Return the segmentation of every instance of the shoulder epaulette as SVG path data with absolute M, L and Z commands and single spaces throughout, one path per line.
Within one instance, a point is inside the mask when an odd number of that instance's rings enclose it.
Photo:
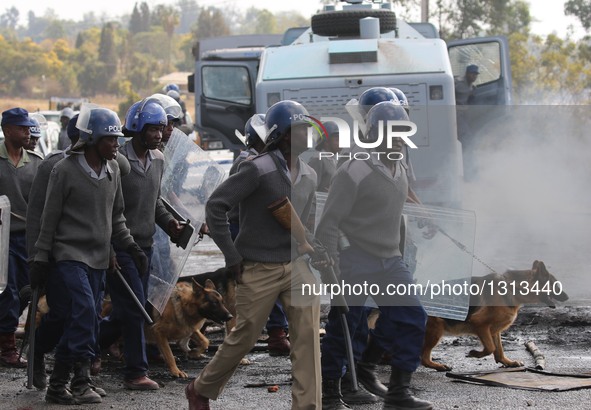
M 43 155 L 35 151 L 30 150 L 26 150 L 28 154 L 33 155 L 43 160 L 44 159 Z

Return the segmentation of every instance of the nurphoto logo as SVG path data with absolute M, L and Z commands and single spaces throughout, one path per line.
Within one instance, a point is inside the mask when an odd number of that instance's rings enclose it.
M 310 126 L 308 129 L 307 148 L 314 148 L 317 142 L 314 134 L 316 133 L 320 139 L 327 140 L 336 136 L 330 136 L 324 124 L 330 121 L 336 123 L 338 127 L 338 146 L 340 150 L 346 150 L 343 153 L 319 152 L 319 159 L 328 158 L 334 158 L 338 159 L 343 158 L 363 160 L 368 160 L 373 156 L 385 155 L 391 160 L 401 160 L 405 157 L 402 152 L 393 152 L 375 151 L 376 148 L 383 147 L 385 141 L 387 149 L 392 149 L 392 147 L 400 143 L 394 139 L 399 139 L 407 146 L 412 149 L 418 149 L 417 145 L 409 138 L 417 133 L 417 128 L 416 124 L 410 121 L 396 120 L 379 121 L 377 128 L 377 139 L 370 141 L 364 141 L 359 138 L 362 134 L 359 122 L 354 120 L 351 127 L 349 123 L 343 119 L 338 117 L 320 117 L 320 119 L 310 116 L 306 116 L 305 120 Z M 351 141 L 355 145 L 352 147 Z

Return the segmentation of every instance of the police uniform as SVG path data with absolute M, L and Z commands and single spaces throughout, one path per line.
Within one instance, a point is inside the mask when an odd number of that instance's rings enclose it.
M 122 190 L 125 203 L 125 212 L 126 224 L 129 228 L 134 239 L 150 260 L 153 252 L 155 221 L 163 230 L 168 231 L 168 223 L 174 219 L 159 199 L 161 181 L 164 170 L 164 154 L 158 150 L 148 150 L 146 163 L 143 167 L 136 154 L 131 140 L 120 148 L 120 155 L 128 159 L 131 166 L 131 172 L 122 179 Z M 145 345 L 144 324 L 144 317 L 130 297 L 126 288 L 117 276 L 107 275 L 107 282 L 113 304 L 113 311 L 109 318 L 101 322 L 100 332 L 101 346 L 108 346 L 116 341 L 122 333 L 124 338 L 124 348 L 125 366 L 123 370 L 124 379 L 128 381 L 146 376 L 148 369 Z M 145 306 L 147 301 L 149 273 L 139 273 L 131 257 L 125 248 L 115 247 L 117 258 L 123 276 L 140 302 Z
M 38 156 L 31 154 L 21 147 L 21 157 L 16 166 L 9 157 L 6 142 L 9 136 L 5 135 L 6 140 L 0 144 L 0 195 L 6 195 L 10 201 L 11 213 L 8 270 L 8 278 L 6 288 L 0 295 L 0 348 L 2 352 L 0 356 L 0 362 L 8 365 L 22 367 L 26 363 L 19 359 L 15 349 L 14 333 L 17 327 L 21 309 L 19 294 L 20 289 L 29 284 L 25 229 L 27 208 L 31 186 L 41 160 Z M 27 111 L 21 108 L 13 108 L 2 113 L 2 126 L 35 126 L 30 120 Z
M 227 267 L 243 262 L 242 284 L 237 285 L 236 296 L 237 324 L 234 330 L 227 336 L 212 360 L 199 375 L 194 384 L 194 389 L 199 395 L 212 399 L 216 399 L 244 356 L 254 345 L 275 301 L 280 298 L 289 319 L 292 351 L 292 409 L 318 409 L 321 403 L 319 358 L 315 352 L 319 351 L 318 327 L 319 319 L 319 302 L 317 297 L 302 297 L 302 284 L 317 282 L 301 258 L 292 262 L 292 242 L 289 232 L 282 228 L 267 208 L 275 200 L 292 196 L 292 185 L 288 171 L 279 151 L 272 151 L 241 164 L 239 171 L 221 184 L 211 196 L 206 207 L 207 221 L 212 237 L 224 254 Z M 240 232 L 234 242 L 228 229 L 226 213 L 240 203 Z

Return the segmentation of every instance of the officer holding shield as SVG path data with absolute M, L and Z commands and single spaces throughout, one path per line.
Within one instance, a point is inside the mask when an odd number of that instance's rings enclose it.
M 182 231 L 182 227 L 167 210 L 160 199 L 160 186 L 164 168 L 164 155 L 158 150 L 162 137 L 162 132 L 167 122 L 167 115 L 163 108 L 152 97 L 132 104 L 127 113 L 125 123 L 125 133 L 132 136 L 131 140 L 121 147 L 119 153 L 127 158 L 131 166 L 131 172 L 122 178 L 122 189 L 125 205 L 126 224 L 129 228 L 136 242 L 147 256 L 151 260 L 155 230 L 155 222 L 173 238 L 178 238 Z M 117 340 L 122 332 L 124 339 L 124 387 L 133 390 L 155 390 L 159 388 L 158 384 L 147 377 L 148 365 L 145 348 L 144 325 L 144 316 L 129 296 L 127 289 L 118 276 L 108 275 L 107 280 L 113 305 L 113 311 L 109 319 L 101 321 L 100 336 L 102 346 L 108 346 Z M 149 274 L 149 269 L 141 271 L 135 266 L 133 253 L 115 244 L 117 264 L 125 280 L 129 285 L 140 302 L 146 304 Z

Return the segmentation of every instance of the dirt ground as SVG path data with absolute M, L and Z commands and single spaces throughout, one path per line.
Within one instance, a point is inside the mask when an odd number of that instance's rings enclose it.
M 522 344 L 532 339 L 546 357 L 548 371 L 591 373 L 591 308 L 581 307 L 564 307 L 555 309 L 532 307 L 523 308 L 514 326 L 502 336 L 506 353 L 510 358 L 523 361 L 528 366 L 534 366 L 534 360 Z M 591 401 L 591 389 L 563 392 L 540 392 L 481 386 L 453 381 L 444 374 L 421 367 L 413 379 L 412 388 L 419 397 L 432 401 L 437 409 L 589 409 Z M 288 358 L 270 357 L 265 350 L 266 345 L 262 339 L 248 356 L 252 364 L 239 368 L 218 401 L 212 403 L 212 409 L 291 409 L 290 386 L 290 364 Z M 107 390 L 108 395 L 100 405 L 73 406 L 67 408 L 144 410 L 159 409 L 182 409 L 187 407 L 184 391 L 187 381 L 170 377 L 161 363 L 152 363 L 150 376 L 161 384 L 161 390 L 149 392 L 133 392 L 123 389 L 120 371 L 122 364 L 104 356 L 104 370 L 94 381 Z M 25 389 L 26 378 L 25 371 L 0 368 L 0 409 L 54 409 L 62 406 L 44 404 L 44 392 Z M 480 344 L 473 337 L 447 337 L 434 351 L 434 357 L 445 363 L 453 365 L 455 371 L 493 370 L 499 368 L 491 356 L 481 359 L 465 358 L 466 353 Z M 179 357 L 180 365 L 193 378 L 209 360 L 188 361 Z M 218 331 L 208 335 L 212 341 L 212 352 L 221 341 L 222 333 Z M 380 378 L 386 383 L 389 370 L 388 366 L 379 366 Z M 269 394 L 266 384 L 275 384 L 279 386 L 279 392 Z M 355 406 L 360 409 L 382 409 L 382 403 L 373 405 Z M 253 384 L 261 387 L 246 387 Z M 180 356 L 180 350 L 174 350 Z

